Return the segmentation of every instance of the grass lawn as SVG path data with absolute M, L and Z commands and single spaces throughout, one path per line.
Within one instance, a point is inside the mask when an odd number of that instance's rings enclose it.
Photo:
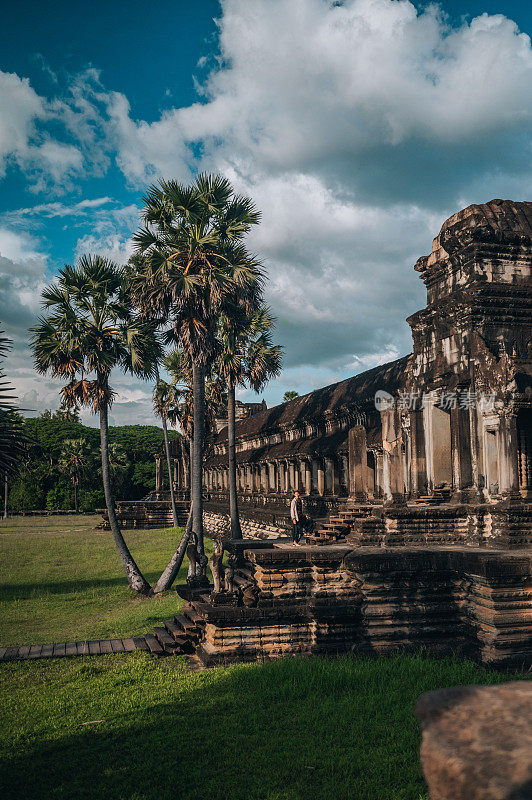
M 183 603 L 173 589 L 161 597 L 147 598 L 136 597 L 129 589 L 109 531 L 95 531 L 99 516 L 16 517 L 0 522 L 0 645 L 29 644 L 134 636 L 149 632 L 153 626 L 170 617 L 180 609 Z M 125 531 L 125 538 L 138 564 L 152 585 L 166 565 L 176 546 L 182 529 Z M 186 558 L 177 582 L 185 582 L 188 564 Z
M 128 656 L 108 656 L 0 664 L 0 740 L 1 744 L 0 777 L 4 797 L 141 800 L 418 800 L 428 798 L 419 763 L 419 728 L 412 709 L 422 691 L 451 685 L 501 682 L 514 677 L 481 669 L 469 662 L 411 656 L 372 659 L 352 658 L 296 658 L 260 665 L 243 665 L 190 674 L 179 656 L 156 660 L 141 652 Z

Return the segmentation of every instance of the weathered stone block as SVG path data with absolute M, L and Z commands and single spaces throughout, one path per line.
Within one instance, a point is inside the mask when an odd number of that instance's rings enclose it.
M 532 796 L 532 682 L 516 682 L 495 686 L 484 687 L 474 686 L 458 687 L 429 692 L 421 696 L 414 711 L 422 726 L 421 758 L 423 770 L 430 792 L 431 800 L 529 800 Z

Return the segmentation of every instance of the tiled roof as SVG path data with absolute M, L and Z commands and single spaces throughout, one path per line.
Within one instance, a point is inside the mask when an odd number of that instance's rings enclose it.
M 384 364 L 334 384 L 321 388 L 277 406 L 255 413 L 236 424 L 236 437 L 249 437 L 283 428 L 289 428 L 318 419 L 323 419 L 325 414 L 339 414 L 344 409 L 374 410 L 374 397 L 377 390 L 381 389 L 393 393 L 401 386 L 410 356 L 405 356 L 395 361 Z M 223 428 L 214 440 L 216 444 L 225 442 L 227 438 L 227 428 Z

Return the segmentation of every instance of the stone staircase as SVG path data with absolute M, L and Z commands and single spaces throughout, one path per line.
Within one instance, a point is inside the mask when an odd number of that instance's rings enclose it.
M 177 585 L 176 592 L 188 601 L 179 614 L 164 622 L 162 626 L 154 627 L 154 634 L 148 634 L 143 637 L 150 652 L 154 655 L 180 655 L 195 656 L 199 646 L 204 644 L 206 622 L 206 614 L 214 610 L 219 611 L 227 608 L 233 610 L 255 604 L 255 592 L 257 585 L 255 575 L 249 564 L 243 563 L 235 567 L 233 577 L 234 595 L 228 595 L 227 606 L 213 601 L 213 587 L 209 586 L 202 590 L 191 590 L 185 585 Z
M 344 508 L 339 510 L 337 514 L 330 515 L 323 521 L 318 521 L 314 532 L 306 536 L 306 542 L 309 544 L 324 545 L 336 542 L 344 541 L 349 537 L 356 536 L 359 531 L 360 522 L 372 516 L 376 506 L 369 504 L 356 503 L 355 501 L 347 501 Z
M 168 620 L 164 621 L 163 626 L 154 628 L 154 633 L 145 635 L 144 638 L 150 652 L 155 655 L 193 655 L 204 634 L 205 622 L 204 616 L 198 609 L 198 603 L 210 603 L 210 589 L 203 593 L 199 594 L 195 600 L 190 600 L 183 608 L 180 613 Z

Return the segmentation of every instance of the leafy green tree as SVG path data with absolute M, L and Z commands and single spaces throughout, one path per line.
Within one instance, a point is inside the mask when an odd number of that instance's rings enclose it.
M 260 306 L 250 314 L 238 313 L 238 307 L 233 309 L 231 313 L 222 313 L 219 324 L 220 352 L 217 364 L 218 373 L 225 380 L 227 388 L 228 436 L 228 473 L 231 532 L 232 539 L 242 539 L 242 534 L 239 517 L 236 480 L 235 421 L 235 389 L 237 385 L 243 386 L 248 385 L 258 393 L 272 376 L 279 374 L 281 368 L 282 348 L 272 343 L 271 335 L 275 320 L 266 307 Z
M 249 198 L 237 196 L 228 180 L 220 176 L 199 175 L 191 186 L 186 186 L 176 181 L 162 181 L 149 189 L 143 200 L 144 227 L 135 234 L 134 240 L 141 262 L 133 279 L 136 298 L 144 314 L 170 324 L 173 336 L 192 365 L 193 411 L 194 417 L 191 480 L 193 523 L 200 553 L 204 554 L 203 535 L 203 461 L 205 378 L 209 363 L 215 354 L 217 318 L 226 297 L 237 288 L 242 296 L 254 294 L 261 270 L 240 243 L 251 226 L 259 223 L 260 215 Z
M 94 451 L 89 444 L 84 438 L 73 439 L 65 440 L 58 464 L 59 471 L 68 477 L 72 483 L 74 495 L 74 511 L 79 514 L 79 487 L 82 476 L 92 467 L 94 467 L 95 457 Z M 117 445 L 110 445 L 109 450 L 109 455 L 111 470 L 113 461 L 111 454 L 112 450 Z
M 289 390 L 284 393 L 283 397 L 282 402 L 287 402 L 299 396 L 298 392 L 294 390 Z
M 58 281 L 44 290 L 42 296 L 44 305 L 49 312 L 32 331 L 32 340 L 36 370 L 42 374 L 50 374 L 63 380 L 62 396 L 69 409 L 86 406 L 99 415 L 102 474 L 103 485 L 109 522 L 115 544 L 130 587 L 139 593 L 149 593 L 150 587 L 133 558 L 120 531 L 114 507 L 109 458 L 109 437 L 108 414 L 114 395 L 109 382 L 111 371 L 115 368 L 149 379 L 154 377 L 156 365 L 162 353 L 152 324 L 138 318 L 132 313 L 126 291 L 124 271 L 111 261 L 98 255 L 81 257 L 75 267 L 67 265 L 60 270 Z
M 73 422 L 80 422 L 79 411 L 76 407 L 69 409 L 64 400 L 60 403 L 60 408 L 51 415 L 51 419 L 62 419 L 66 421 Z

